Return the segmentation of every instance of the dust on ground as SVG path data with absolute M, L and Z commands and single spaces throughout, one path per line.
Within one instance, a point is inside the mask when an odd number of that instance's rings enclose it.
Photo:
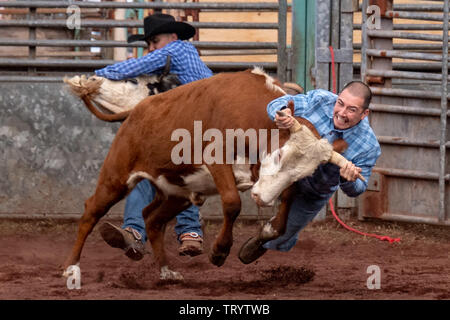
M 289 252 L 269 251 L 257 261 L 248 265 L 241 264 L 237 256 L 240 246 L 259 230 L 259 223 L 236 222 L 234 230 L 234 244 L 227 260 L 222 267 L 213 266 L 208 260 L 207 254 L 221 225 L 209 222 L 205 228 L 205 254 L 193 258 L 178 256 L 176 239 L 172 224 L 167 227 L 166 238 L 166 250 L 172 268 L 182 273 L 185 279 L 181 282 L 160 282 L 158 268 L 151 253 L 151 246 L 146 244 L 150 253 L 138 262 L 129 260 L 121 251 L 110 247 L 103 242 L 96 228 L 89 237 L 81 256 L 81 269 L 82 281 L 80 290 L 68 290 L 60 268 L 75 239 L 78 223 L 47 220 L 37 221 L 0 220 L 0 299 L 103 299 L 202 300 L 211 299 L 230 300 L 241 299 L 248 300 L 263 299 L 268 300 L 315 299 L 450 299 L 450 228 L 429 225 L 371 221 L 362 222 L 352 218 L 345 221 L 351 226 L 365 232 L 402 238 L 398 244 L 361 236 L 344 229 L 330 216 L 324 221 L 312 223 L 301 232 L 297 245 Z M 367 269 L 373 265 L 380 267 L 381 289 L 371 291 L 367 286 L 368 279 L 372 274 Z

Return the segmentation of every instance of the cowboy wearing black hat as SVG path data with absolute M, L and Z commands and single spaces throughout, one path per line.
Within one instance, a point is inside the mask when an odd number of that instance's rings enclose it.
M 131 59 L 108 66 L 95 72 L 97 76 L 105 77 L 111 80 L 121 80 L 149 74 L 160 74 L 164 69 L 168 55 L 171 59 L 170 73 L 176 74 L 182 84 L 213 76 L 211 70 L 201 61 L 197 49 L 187 40 L 195 35 L 195 29 L 187 23 L 175 21 L 174 16 L 157 13 L 144 18 L 144 34 L 130 35 L 127 42 L 140 41 L 146 41 L 149 47 L 149 53 L 143 57 Z M 142 180 L 131 192 L 127 198 L 124 215 L 124 223 L 121 228 L 108 223 L 100 225 L 100 232 L 105 241 L 112 246 L 123 249 L 128 257 L 134 260 L 141 260 L 144 254 L 146 238 L 145 223 L 142 216 L 142 210 L 150 204 L 155 195 L 155 190 L 149 180 Z M 198 207 L 192 206 L 177 215 L 177 223 L 175 230 L 181 243 L 179 250 L 180 255 L 188 255 L 195 256 L 203 252 L 201 226 L 199 222 L 199 212 Z
M 187 40 L 195 35 L 195 29 L 189 24 L 182 22 L 175 21 L 174 17 L 167 14 L 156 13 L 149 16 L 144 19 L 144 34 L 137 34 L 129 36 L 128 42 L 141 41 L 146 41 L 149 46 L 149 53 L 142 57 L 128 60 L 108 66 L 102 69 L 95 71 L 96 75 L 104 77 L 112 80 L 121 80 L 129 78 L 133 78 L 141 75 L 158 74 L 162 72 L 165 65 L 167 56 L 171 56 L 171 73 L 177 74 L 182 84 L 212 76 L 212 72 L 201 60 L 195 47 L 190 42 L 182 40 Z

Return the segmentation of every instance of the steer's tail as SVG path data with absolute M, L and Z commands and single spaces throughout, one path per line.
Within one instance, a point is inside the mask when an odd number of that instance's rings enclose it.
M 98 119 L 109 122 L 119 122 L 123 121 L 127 118 L 130 113 L 131 110 L 129 110 L 114 114 L 107 114 L 100 111 L 93 105 L 90 99 L 86 96 L 81 96 L 81 98 L 85 104 L 89 111 L 95 115 Z

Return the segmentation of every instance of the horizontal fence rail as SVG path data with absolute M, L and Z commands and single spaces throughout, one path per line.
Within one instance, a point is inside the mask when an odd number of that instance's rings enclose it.
M 5 67 L 54 67 L 64 68 L 67 67 L 72 68 L 76 67 L 87 68 L 100 68 L 118 62 L 113 60 L 79 60 L 57 59 L 42 60 L 28 59 L 16 59 L 0 58 L 0 66 Z M 214 69 L 225 69 L 229 68 L 234 69 L 244 69 L 249 67 L 249 63 L 241 62 L 206 62 L 207 66 Z M 255 64 L 264 68 L 265 69 L 276 70 L 278 64 L 269 62 L 259 62 Z
M 420 107 L 404 106 L 372 103 L 370 106 L 370 110 L 379 112 L 394 113 L 414 115 L 429 116 L 434 116 L 439 117 L 441 114 L 441 110 L 437 108 L 426 108 Z M 450 116 L 450 111 L 448 111 L 446 116 Z
M 274 29 L 278 30 L 280 26 L 276 23 L 250 23 L 216 22 L 189 22 L 194 28 L 211 29 Z M 68 22 L 64 19 L 49 20 L 41 19 L 39 20 L 0 20 L 0 27 L 29 27 L 51 28 L 66 27 Z M 117 20 L 105 19 L 100 21 L 91 19 L 82 19 L 80 22 L 80 27 L 111 28 L 121 27 L 138 28 L 142 28 L 143 22 L 139 20 Z
M 141 41 L 130 43 L 124 41 L 104 40 L 31 40 L 9 39 L 0 39 L 0 45 L 9 46 L 27 46 L 60 47 L 147 47 L 148 45 L 143 41 Z M 278 49 L 278 43 L 274 42 L 210 42 L 192 41 L 192 45 L 200 49 Z
M 426 91 L 418 90 L 398 89 L 386 88 L 374 87 L 370 87 L 373 94 L 383 96 L 393 96 L 409 98 L 415 98 L 436 99 L 441 100 L 441 92 Z M 447 99 L 450 99 L 450 95 L 447 95 Z
M 393 45 L 393 49 L 396 50 L 405 50 L 409 51 L 411 50 L 430 51 L 441 51 L 442 49 L 442 44 L 440 43 L 394 43 Z M 352 47 L 356 50 L 360 50 L 361 48 L 361 43 L 354 43 Z
M 439 140 L 427 141 L 417 141 L 402 137 L 382 136 L 377 136 L 377 139 L 380 143 L 385 144 L 400 145 L 409 146 L 422 147 L 435 148 L 439 148 L 440 146 L 440 142 Z M 450 148 L 450 142 L 446 142 L 446 148 Z
M 376 38 L 396 38 L 403 39 L 418 40 L 433 41 L 437 41 L 442 42 L 444 36 L 440 35 L 429 34 L 411 33 L 395 31 L 375 30 L 367 30 L 367 34 L 369 37 Z
M 399 11 L 410 11 L 431 12 L 437 12 L 442 13 L 443 11 L 443 4 L 410 4 L 400 4 L 394 3 L 393 8 L 394 10 Z M 360 4 L 359 7 L 359 11 L 363 10 L 362 9 L 362 4 Z M 435 2 L 440 0 L 422 0 L 425 1 L 431 1 Z
M 393 50 L 370 49 L 367 49 L 366 52 L 367 55 L 372 56 L 382 57 L 395 58 L 412 59 L 419 60 L 442 61 L 442 55 L 416 52 L 405 52 Z
M 399 71 L 383 70 L 371 69 L 367 69 L 366 74 L 370 76 L 375 76 L 391 78 L 415 79 L 422 80 L 430 80 L 441 81 L 442 79 L 442 74 L 432 73 L 417 72 Z
M 396 24 L 393 26 L 393 30 L 414 30 L 427 31 L 440 30 L 444 29 L 442 24 Z M 354 24 L 354 29 L 357 30 L 361 30 L 361 24 Z
M 9 1 L 1 4 L 2 7 L 11 8 L 66 8 L 70 5 L 74 5 L 83 8 L 119 9 L 183 9 L 206 10 L 221 10 L 258 11 L 271 11 L 278 10 L 279 6 L 278 4 L 273 2 L 245 3 L 233 3 L 221 2 L 201 3 L 151 2 L 130 3 L 126 2 L 104 2 L 62 1 Z

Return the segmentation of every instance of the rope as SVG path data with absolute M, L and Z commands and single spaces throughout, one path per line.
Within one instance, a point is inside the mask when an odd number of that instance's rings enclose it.
M 329 200 L 330 209 L 335 219 L 346 229 L 361 235 L 376 238 L 382 241 L 389 241 L 389 243 L 399 242 L 402 239 L 398 238 L 392 238 L 388 236 L 381 236 L 379 235 L 362 232 L 347 225 L 339 218 L 334 209 L 333 203 L 331 197 Z M 332 46 L 329 46 L 331 57 L 332 79 L 333 93 L 335 93 L 336 95 L 337 90 L 336 85 L 335 64 L 334 51 Z

